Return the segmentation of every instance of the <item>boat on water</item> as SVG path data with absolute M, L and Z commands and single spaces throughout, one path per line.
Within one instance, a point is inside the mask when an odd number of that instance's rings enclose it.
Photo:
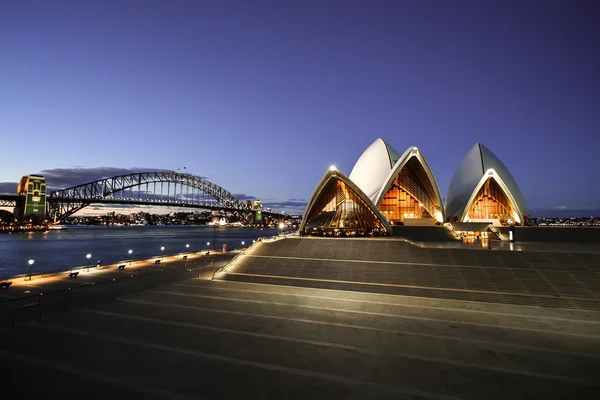
M 49 225 L 47 229 L 50 230 L 62 230 L 67 229 L 69 228 L 65 225 Z

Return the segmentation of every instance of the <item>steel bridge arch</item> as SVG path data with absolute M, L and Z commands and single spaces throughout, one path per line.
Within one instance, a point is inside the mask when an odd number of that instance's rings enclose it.
M 206 194 L 218 203 L 218 207 L 226 209 L 233 209 L 241 211 L 252 211 L 252 207 L 238 198 L 232 193 L 220 186 L 200 177 L 194 175 L 175 172 L 141 172 L 110 177 L 51 192 L 47 197 L 48 202 L 51 203 L 49 209 L 51 213 L 50 217 L 58 220 L 62 220 L 87 206 L 96 202 L 101 204 L 103 199 L 111 198 L 115 194 L 136 187 L 157 183 L 179 184 L 186 187 L 198 190 Z M 208 205 L 208 203 L 199 203 L 191 201 L 188 205 L 199 206 Z M 153 204 L 150 202 L 140 202 L 134 204 Z M 215 209 L 215 203 L 209 206 Z

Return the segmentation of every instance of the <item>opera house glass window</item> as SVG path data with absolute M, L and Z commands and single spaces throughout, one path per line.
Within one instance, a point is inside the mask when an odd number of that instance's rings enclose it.
M 469 220 L 478 220 L 482 219 L 489 220 L 499 220 L 503 225 L 513 223 L 514 208 L 505 193 L 494 179 L 491 178 L 486 181 L 477 194 L 468 213 Z
M 440 206 L 435 200 L 434 190 L 422 167 L 416 158 L 412 157 L 402 168 L 392 184 L 385 194 L 379 206 L 379 210 L 385 215 L 392 224 L 402 224 L 408 219 L 416 219 L 425 218 L 432 219 L 435 212 L 441 210 Z
M 386 230 L 384 225 L 365 202 L 345 183 L 338 179 L 332 179 L 325 186 L 306 217 L 307 221 L 305 228 L 306 234 L 313 235 L 358 235 L 383 234 Z

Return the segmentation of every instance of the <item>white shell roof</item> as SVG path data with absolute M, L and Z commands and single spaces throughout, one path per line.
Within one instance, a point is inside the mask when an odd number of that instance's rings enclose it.
M 500 177 L 508 192 L 507 195 L 513 198 L 521 217 L 527 215 L 525 203 L 520 190 L 515 180 L 505 165 L 488 149 L 480 143 L 476 143 L 466 155 L 461 162 L 451 181 L 447 194 L 446 207 L 446 218 L 458 217 L 462 218 L 470 200 L 474 194 L 487 171 L 494 170 L 495 174 Z
M 364 194 L 373 202 L 374 202 L 383 184 L 394 166 L 400 157 L 398 152 L 386 142 L 382 139 L 378 138 L 364 151 L 354 166 L 348 178 L 361 189 Z

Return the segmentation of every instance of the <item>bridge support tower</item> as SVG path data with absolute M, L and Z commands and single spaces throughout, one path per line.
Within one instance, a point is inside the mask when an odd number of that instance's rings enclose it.
M 263 207 L 260 200 L 256 199 L 258 200 L 255 200 L 253 206 L 254 214 L 253 223 L 258 224 L 263 222 L 263 217 L 262 210 L 263 212 Z
M 22 178 L 17 188 L 17 194 L 23 196 L 23 200 L 16 205 L 14 214 L 19 221 L 23 222 L 27 222 L 31 221 L 34 224 L 41 224 L 45 222 L 46 218 L 47 205 L 46 198 L 46 187 L 45 178 L 40 175 L 29 175 Z

